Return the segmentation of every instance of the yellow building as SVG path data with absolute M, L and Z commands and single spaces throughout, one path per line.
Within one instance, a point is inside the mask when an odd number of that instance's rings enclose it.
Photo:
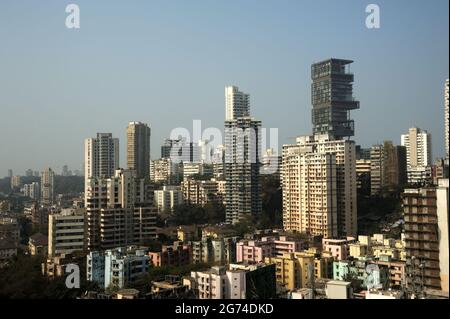
M 358 243 L 352 243 L 354 244 L 349 244 L 349 250 L 350 256 L 355 257 L 353 258 L 363 257 L 367 255 L 368 255 L 369 251 L 368 246 L 364 244 Z
M 404 248 L 400 250 L 400 260 L 402 261 L 406 261 L 407 257 L 406 255 L 406 251 Z
M 178 240 L 184 242 L 198 240 L 199 236 L 199 230 L 197 226 L 180 226 L 177 230 L 177 234 Z
M 310 264 L 313 268 L 315 278 L 330 278 L 332 272 L 333 256 L 321 256 L 314 250 L 308 250 L 303 252 L 287 253 L 283 254 L 282 257 L 269 257 L 265 258 L 265 263 L 268 264 L 274 263 L 276 267 L 276 282 L 288 290 L 291 291 L 298 289 L 307 287 L 309 280 L 308 275 Z
M 286 254 L 282 257 L 265 257 L 265 264 L 275 264 L 276 274 L 276 280 L 277 284 L 281 285 L 286 289 L 291 291 L 296 289 L 300 287 L 300 280 L 299 267 L 296 263 L 296 261 L 292 254 Z
M 372 248 L 373 252 L 373 256 L 377 258 L 380 258 L 380 256 L 389 256 L 393 259 L 400 259 L 400 251 L 397 249 L 392 247 L 386 246 L 376 246 Z

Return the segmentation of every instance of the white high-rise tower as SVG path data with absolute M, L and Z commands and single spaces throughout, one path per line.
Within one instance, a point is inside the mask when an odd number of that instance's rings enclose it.
M 85 141 L 85 163 L 84 167 L 85 171 L 85 185 L 87 185 L 89 179 L 96 178 L 109 178 L 115 175 L 115 170 L 119 168 L 119 138 L 113 138 L 111 133 L 97 133 L 97 138 L 87 138 Z
M 226 118 L 226 121 L 234 120 L 238 118 L 250 116 L 250 98 L 249 94 L 239 91 L 239 88 L 235 86 L 227 86 L 225 89 Z
M 226 206 L 226 222 L 234 224 L 238 223 L 246 218 L 259 216 L 262 210 L 260 172 L 261 132 L 261 123 L 262 122 L 250 117 L 250 106 L 249 95 L 239 91 L 237 87 L 233 86 L 225 87 L 226 120 L 225 123 L 225 157 L 224 170 L 226 182 L 225 200 Z
M 413 184 L 426 182 L 427 180 L 431 178 L 432 152 L 431 134 L 426 131 L 419 128 L 410 128 L 407 134 L 401 135 L 401 145 L 406 147 L 408 182 Z

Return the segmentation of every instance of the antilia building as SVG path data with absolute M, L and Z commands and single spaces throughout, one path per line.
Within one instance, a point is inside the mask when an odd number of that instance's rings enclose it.
M 296 144 L 283 146 L 282 161 L 283 219 L 285 230 L 308 233 L 314 236 L 335 237 L 357 235 L 357 206 L 356 191 L 357 185 L 355 144 L 353 140 L 345 139 L 354 135 L 354 121 L 349 118 L 350 110 L 359 109 L 359 102 L 353 98 L 353 84 L 354 76 L 349 70 L 350 60 L 331 59 L 312 65 L 312 106 L 313 135 L 297 137 Z

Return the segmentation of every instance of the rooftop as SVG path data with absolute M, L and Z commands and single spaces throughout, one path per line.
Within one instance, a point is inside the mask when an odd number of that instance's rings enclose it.
M 330 280 L 332 281 L 328 281 L 327 284 L 327 285 L 344 286 L 348 286 L 352 284 L 349 282 L 344 281 Z

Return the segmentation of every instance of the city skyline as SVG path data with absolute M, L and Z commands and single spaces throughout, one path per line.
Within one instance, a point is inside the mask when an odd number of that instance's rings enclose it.
M 120 139 L 120 167 L 126 167 L 126 126 L 131 121 L 141 121 L 148 124 L 152 131 L 151 144 L 152 159 L 159 158 L 159 148 L 175 126 L 192 129 L 192 120 L 201 119 L 204 127 L 216 127 L 223 130 L 223 87 L 234 84 L 252 97 L 252 113 L 267 127 L 279 127 L 279 146 L 293 142 L 290 138 L 311 132 L 310 65 L 331 57 L 353 59 L 352 72 L 356 74 L 354 94 L 364 108 L 352 115 L 356 123 L 354 141 L 365 148 L 389 139 L 399 146 L 401 134 L 414 125 L 430 132 L 433 137 L 433 157 L 444 157 L 444 83 L 448 76 L 448 42 L 436 40 L 446 38 L 448 21 L 448 1 L 435 6 L 426 6 L 414 1 L 391 3 L 379 0 L 383 22 L 379 31 L 365 28 L 365 3 L 353 3 L 340 7 L 333 3 L 290 2 L 261 4 L 256 12 L 252 12 L 253 3 L 240 3 L 240 11 L 232 28 L 223 12 L 224 3 L 209 4 L 199 1 L 188 6 L 182 3 L 162 4 L 157 9 L 148 4 L 102 6 L 78 0 L 83 21 L 80 30 L 72 31 L 64 27 L 64 7 L 48 1 L 40 10 L 30 11 L 14 21 L 2 15 L 16 16 L 26 4 L 20 1 L 1 5 L 0 33 L 8 50 L 0 51 L 0 62 L 6 70 L 0 77 L 4 92 L 0 98 L 0 104 L 4 111 L 1 118 L 0 135 L 11 137 L 0 140 L 0 146 L 3 150 L 0 163 L 0 175 L 5 175 L 10 167 L 17 175 L 29 168 L 40 171 L 48 166 L 58 173 L 66 163 L 70 168 L 81 170 L 83 159 L 83 140 L 100 132 L 107 132 Z M 317 30 L 317 22 L 308 17 L 317 15 L 320 9 L 330 16 L 328 23 Z M 224 47 L 226 37 L 238 48 L 240 59 L 235 59 L 235 49 Z M 28 39 L 29 55 L 10 53 L 23 52 L 24 44 L 15 38 Z M 20 120 L 26 123 L 12 138 L 10 133 Z M 178 5 L 185 9 L 184 17 L 174 10 Z M 206 46 L 206 52 L 195 49 L 200 43 Z M 237 18 L 251 13 L 249 22 Z M 111 58 L 106 54 L 111 50 L 120 53 Z M 195 11 L 201 4 L 206 11 L 201 14 Z M 99 15 L 105 11 L 110 17 L 106 20 Z M 33 31 L 26 27 L 30 23 L 37 26 Z M 153 45 L 146 44 L 146 36 L 153 40 Z M 408 13 L 401 11 L 406 4 L 409 8 Z M 26 154 L 33 153 L 33 164 Z M 63 132 L 68 139 L 58 139 Z M 195 16 L 204 18 L 192 23 Z M 191 60 L 188 66 L 181 57 Z M 351 39 L 344 34 L 353 31 Z M 212 29 L 205 29 L 210 22 Z M 192 41 L 183 40 L 183 35 Z
M 256 0 L 134 1 L 80 0 L 67 4 L 57 0 L 45 0 L 41 6 L 25 0 L 16 0 L 0 4 L 0 197 L 0 299 L 144 300 L 157 308 L 163 299 L 172 301 L 161 307 L 165 314 L 275 315 L 312 300 L 449 299 L 449 79 L 449 1 L 437 0 L 431 4 L 422 0 L 380 0 L 373 4 L 362 0 Z M 197 300 L 205 300 L 205 306 L 189 306 Z M 223 300 L 210 306 L 208 300 Z

